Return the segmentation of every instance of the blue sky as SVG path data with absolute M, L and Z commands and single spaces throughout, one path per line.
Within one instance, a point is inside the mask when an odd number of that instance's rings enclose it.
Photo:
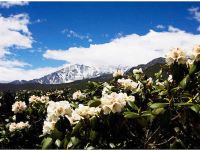
M 28 47 L 26 44 L 23 49 L 14 47 L 18 44 L 11 44 L 12 46 L 4 45 L 4 51 L 8 51 L 12 54 L 6 54 L 1 56 L 0 60 L 5 61 L 19 61 L 30 65 L 18 66 L 13 66 L 14 70 L 18 69 L 24 72 L 40 68 L 58 68 L 68 63 L 90 63 L 83 60 L 81 56 L 83 51 L 85 52 L 91 49 L 91 45 L 104 46 L 105 43 L 111 43 L 119 39 L 124 40 L 128 40 L 127 36 L 131 35 L 146 36 L 152 29 L 156 33 L 177 33 L 177 38 L 179 31 L 184 32 L 187 36 L 194 35 L 195 40 L 200 37 L 195 36 L 199 34 L 198 28 L 200 24 L 200 14 L 198 9 L 190 11 L 188 9 L 200 7 L 200 2 L 30 2 L 24 5 L 11 5 L 7 7 L 0 4 L 0 13 L 3 19 L 8 17 L 20 14 L 26 14 L 26 21 L 29 21 L 25 25 L 31 35 L 28 37 L 31 42 Z M 67 52 L 71 47 L 73 55 L 70 52 L 70 58 L 66 57 L 62 57 L 64 52 Z M 76 49 L 81 48 L 80 53 L 75 53 L 74 46 Z M 19 79 L 17 77 L 11 77 L 5 80 Z M 169 26 L 176 30 L 169 31 Z M 149 61 L 153 57 L 150 57 L 143 62 Z M 76 60 L 74 59 L 75 55 L 80 55 Z M 103 59 L 97 61 L 103 63 Z M 0 71 L 0 77 L 4 77 L 2 74 Z M 105 60 L 105 64 L 110 63 Z M 90 64 L 95 62 L 91 60 Z M 17 33 L 21 33 L 20 29 Z

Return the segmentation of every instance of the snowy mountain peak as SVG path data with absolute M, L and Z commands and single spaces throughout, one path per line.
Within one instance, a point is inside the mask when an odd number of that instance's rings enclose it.
M 67 83 L 72 82 L 78 80 L 86 79 L 98 77 L 104 74 L 109 74 L 113 73 L 116 69 L 121 69 L 125 71 L 129 68 L 127 67 L 120 67 L 122 68 L 111 66 L 105 66 L 97 67 L 89 66 L 81 64 L 71 64 L 67 65 L 62 69 L 50 74 L 38 79 L 35 79 L 28 82 L 34 83 L 47 84 L 56 84 Z

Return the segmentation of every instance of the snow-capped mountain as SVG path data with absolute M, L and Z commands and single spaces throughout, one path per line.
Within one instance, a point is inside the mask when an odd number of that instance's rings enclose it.
M 69 64 L 64 68 L 53 73 L 47 75 L 43 77 L 38 79 L 34 79 L 29 81 L 21 81 L 17 80 L 12 82 L 12 83 L 17 84 L 31 83 L 50 84 L 56 84 L 67 83 L 72 82 L 78 80 L 86 79 L 98 77 L 105 74 L 109 74 L 113 73 L 116 69 L 121 69 L 125 71 L 129 68 L 127 67 L 122 67 L 106 66 L 96 67 L 83 65 L 81 64 Z

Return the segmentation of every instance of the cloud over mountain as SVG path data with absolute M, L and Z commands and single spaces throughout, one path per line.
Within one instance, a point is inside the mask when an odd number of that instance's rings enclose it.
M 173 48 L 178 46 L 188 51 L 190 49 L 195 45 L 199 43 L 200 35 L 191 34 L 181 30 L 172 26 L 168 26 L 168 31 L 159 32 L 151 30 L 144 35 L 133 34 L 124 36 L 119 38 L 117 38 L 108 43 L 100 44 L 91 44 L 88 48 L 80 47 L 72 47 L 66 50 L 47 50 L 43 55 L 45 58 L 50 59 L 59 60 L 63 60 L 67 61 L 71 63 L 79 63 L 87 65 L 94 65 L 98 66 L 105 65 L 127 65 L 132 66 L 148 62 L 153 59 L 159 57 L 163 57 L 169 49 Z

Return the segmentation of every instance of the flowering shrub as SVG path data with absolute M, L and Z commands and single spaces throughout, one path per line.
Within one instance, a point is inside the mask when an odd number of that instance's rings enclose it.
M 71 92 L 69 90 L 53 91 L 43 92 L 45 91 L 23 91 L 19 92 L 14 95 L 6 93 L 1 96 L 0 107 L 1 116 L 0 129 L 0 142 L 1 148 L 57 148 L 76 149 L 83 148 L 87 149 L 100 148 L 190 148 L 200 148 L 199 139 L 200 141 L 200 74 L 200 46 L 195 46 L 190 57 L 186 56 L 186 54 L 181 48 L 173 49 L 166 55 L 166 65 L 162 67 L 167 68 L 167 77 L 163 76 L 162 68 L 154 77 L 147 77 L 144 73 L 142 69 L 134 69 L 132 74 L 128 75 L 120 70 L 113 73 L 113 79 L 105 83 L 88 82 L 88 89 Z M 5 99 L 12 99 L 6 102 Z

